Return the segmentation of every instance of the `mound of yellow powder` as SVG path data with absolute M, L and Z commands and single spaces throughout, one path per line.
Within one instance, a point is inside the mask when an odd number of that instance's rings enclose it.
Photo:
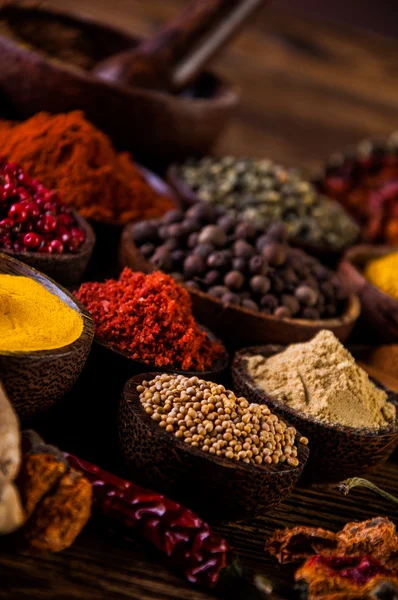
M 60 348 L 72 343 L 81 335 L 83 328 L 83 321 L 81 315 L 70 307 L 40 284 L 29 278 L 20 276 L 0 274 L 0 352 L 27 352 Z
M 324 422 L 359 428 L 378 428 L 387 426 L 395 421 L 396 415 L 395 405 L 387 401 L 387 394 L 372 383 L 364 370 L 356 364 L 355 360 L 334 335 L 331 331 L 322 330 L 310 342 L 291 345 L 284 351 L 267 359 L 260 355 L 248 357 L 247 362 L 248 370 L 258 386 L 282 402 L 297 410 Z

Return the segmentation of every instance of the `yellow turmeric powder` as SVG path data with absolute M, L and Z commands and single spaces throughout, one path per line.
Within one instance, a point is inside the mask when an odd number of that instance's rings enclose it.
M 398 252 L 394 252 L 383 257 L 372 260 L 367 263 L 364 273 L 368 281 L 379 288 L 379 289 L 398 300 Z
M 83 320 L 80 314 L 65 304 L 61 299 L 54 295 L 39 283 L 27 277 L 4 274 L 0 274 L 0 352 L 27 352 L 60 348 L 72 343 L 81 335 L 83 328 Z

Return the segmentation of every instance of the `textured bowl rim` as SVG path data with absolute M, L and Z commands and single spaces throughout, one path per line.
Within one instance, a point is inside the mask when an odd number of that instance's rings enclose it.
M 139 395 L 136 389 L 133 391 L 133 387 L 139 385 L 144 379 L 149 381 L 160 374 L 159 372 L 155 373 L 147 372 L 135 376 L 129 379 L 124 388 L 122 393 L 126 404 L 132 413 L 131 405 L 133 401 L 145 425 L 148 425 L 153 433 L 168 445 L 176 445 L 177 448 L 187 452 L 200 459 L 213 462 L 219 466 L 238 471 L 253 473 L 258 473 L 262 472 L 271 475 L 281 475 L 292 472 L 297 473 L 299 477 L 305 466 L 310 452 L 309 447 L 299 443 L 299 439 L 303 436 L 296 430 L 295 442 L 297 447 L 299 463 L 298 467 L 292 467 L 284 463 L 276 465 L 254 465 L 232 461 L 228 459 L 214 455 L 208 455 L 202 451 L 182 442 L 171 433 L 162 430 L 145 412 L 139 400 Z M 133 396 L 133 400 L 126 398 L 126 391 Z M 292 426 L 284 419 L 280 419 L 285 422 L 288 427 Z
M 0 273 L 3 273 L 1 266 L 2 261 L 6 261 L 14 268 L 13 273 L 6 273 L 28 277 L 40 284 L 48 291 L 59 298 L 62 302 L 81 316 L 83 323 L 83 328 L 81 333 L 78 338 L 71 343 L 62 347 L 48 350 L 41 350 L 21 352 L 0 351 L 0 356 L 11 357 L 24 359 L 39 359 L 43 357 L 60 357 L 75 351 L 83 343 L 89 342 L 90 347 L 94 338 L 94 325 L 91 316 L 85 308 L 69 291 L 49 277 L 36 269 L 20 261 L 13 257 L 0 252 Z
M 231 369 L 234 374 L 240 371 L 244 373 L 244 383 L 250 387 L 256 394 L 262 396 L 266 404 L 270 402 L 289 416 L 307 423 L 313 424 L 325 430 L 357 437 L 370 438 L 384 437 L 386 435 L 393 435 L 398 437 L 398 400 L 390 398 L 393 392 L 386 391 L 388 397 L 388 401 L 393 403 L 396 407 L 397 411 L 395 423 L 379 429 L 371 428 L 359 428 L 323 422 L 317 419 L 287 405 L 268 393 L 257 385 L 252 377 L 248 372 L 245 363 L 246 356 L 252 354 L 257 354 L 264 355 L 267 349 L 271 352 L 268 357 L 275 355 L 283 351 L 287 347 L 274 344 L 267 344 L 259 346 L 250 346 L 237 351 L 233 359 Z

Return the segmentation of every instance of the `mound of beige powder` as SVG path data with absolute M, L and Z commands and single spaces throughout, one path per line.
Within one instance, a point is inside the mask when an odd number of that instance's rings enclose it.
M 395 406 L 387 401 L 387 394 L 372 383 L 364 370 L 356 364 L 355 360 L 334 335 L 331 331 L 322 330 L 310 342 L 291 345 L 284 351 L 269 358 L 259 355 L 247 357 L 247 366 L 250 374 L 258 386 L 277 399 L 295 409 L 324 422 L 360 428 L 379 428 L 387 426 L 394 422 L 396 417 Z

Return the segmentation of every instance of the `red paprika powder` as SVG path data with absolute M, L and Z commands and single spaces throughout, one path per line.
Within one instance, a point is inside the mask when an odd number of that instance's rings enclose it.
M 76 294 L 77 298 L 84 304 L 92 316 L 98 336 L 125 352 L 133 359 L 160 366 L 171 366 L 184 371 L 206 371 L 224 353 L 221 344 L 213 341 L 200 328 L 193 317 L 189 293 L 170 276 L 159 272 L 144 274 L 125 268 L 118 280 L 109 280 L 103 283 L 84 283 Z

